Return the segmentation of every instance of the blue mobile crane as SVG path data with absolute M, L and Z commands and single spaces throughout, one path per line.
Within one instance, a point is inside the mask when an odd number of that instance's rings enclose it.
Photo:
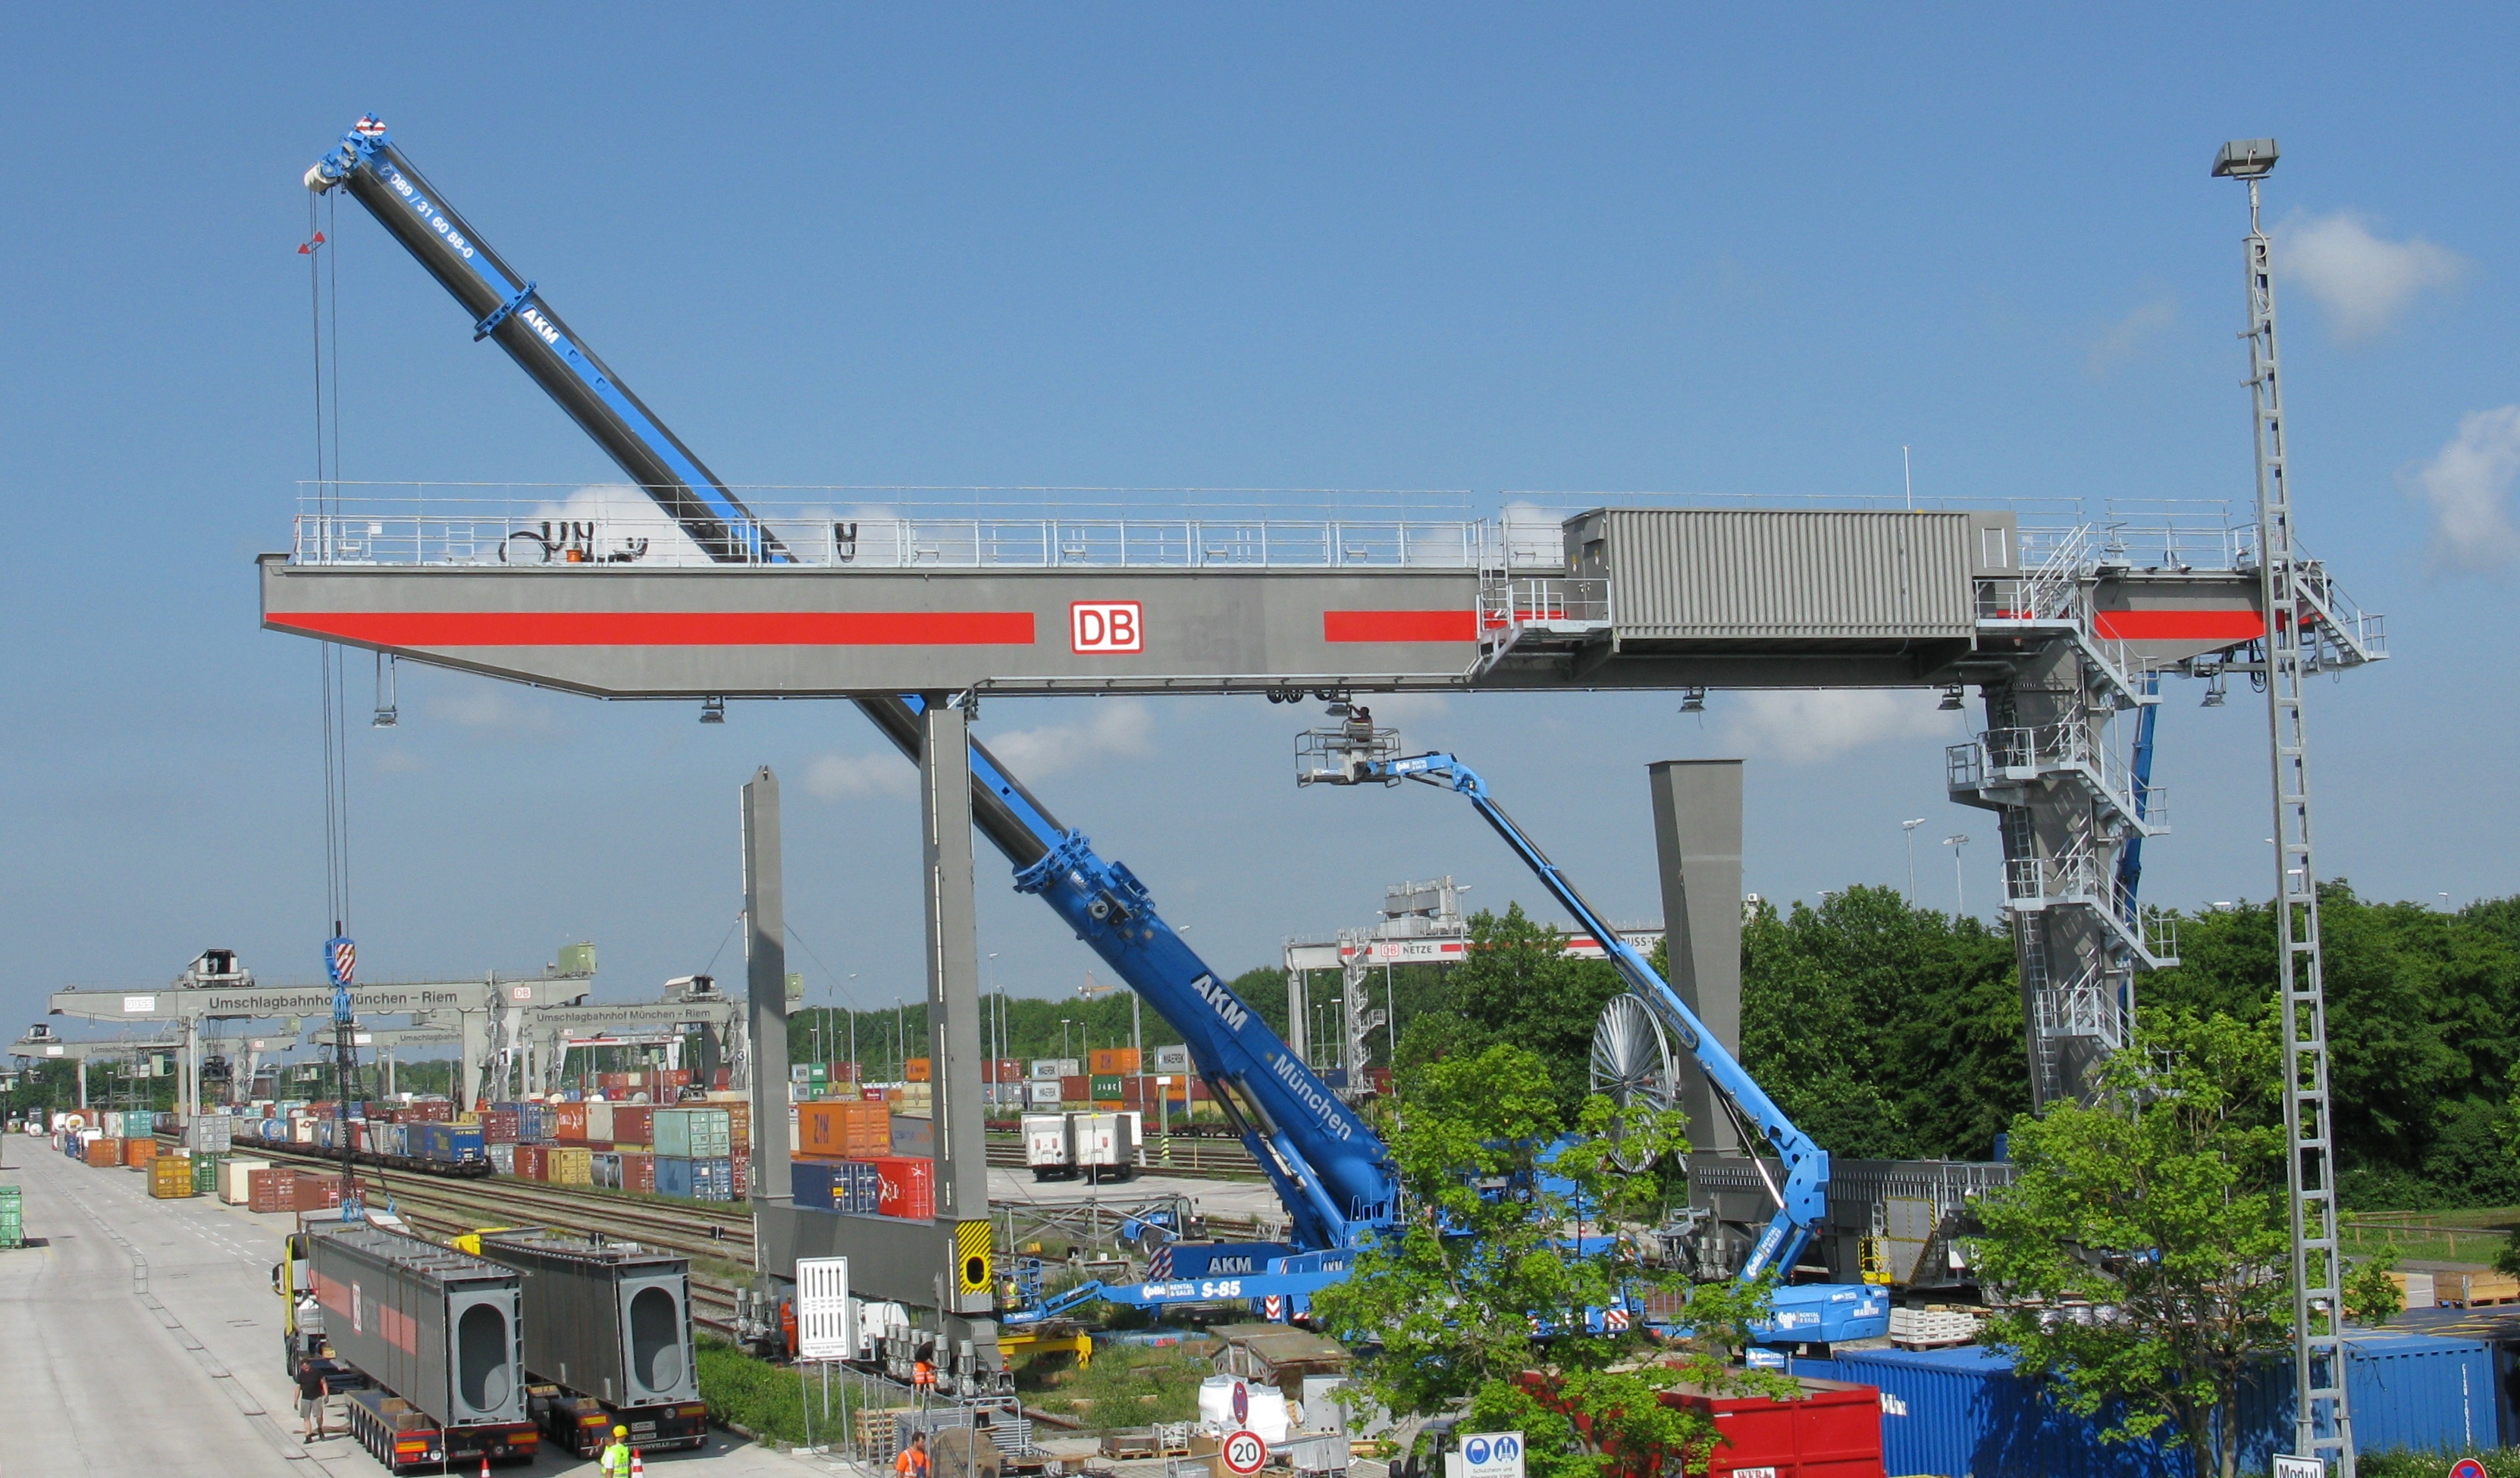
M 1182 1035 L 1198 1073 L 1271 1181 L 1289 1217 L 1288 1242 L 1174 1247 L 1169 1278 L 1070 1293 L 1137 1304 L 1279 1299 L 1282 1313 L 1345 1275 L 1351 1251 L 1390 1225 L 1397 1210 L 1396 1175 L 1382 1142 L 1159 917 L 1148 888 L 1125 866 L 1099 857 L 1082 832 L 1066 829 L 981 743 L 969 746 L 974 824 L 1015 868 L 1015 887 L 1041 897 L 1133 989 Z M 779 564 L 789 558 L 778 539 L 553 311 L 534 284 L 512 269 L 396 149 L 382 121 L 369 114 L 303 176 L 318 194 L 344 188 L 474 319 L 474 337 L 494 340 L 717 563 Z M 859 699 L 860 710 L 909 757 L 918 758 L 920 697 Z
M 1769 1186 L 1778 1207 L 1738 1269 L 1739 1281 L 1752 1282 L 1773 1271 L 1778 1275 L 1771 1321 L 1757 1332 L 1778 1343 L 1826 1342 L 1881 1336 L 1888 1332 L 1888 1292 L 1870 1284 L 1791 1283 L 1787 1281 L 1825 1214 L 1829 1156 L 1792 1122 L 1644 958 L 1583 898 L 1563 872 L 1495 801 L 1482 778 L 1456 757 L 1443 751 L 1401 757 L 1396 730 L 1374 728 L 1367 710 L 1335 710 L 1346 723 L 1303 735 L 1298 743 L 1298 784 L 1395 785 L 1410 781 L 1450 789 L 1463 796 L 1576 921 L 1598 941 L 1634 997 L 1701 1067 L 1710 1081 L 1775 1152 L 1784 1172 L 1782 1187 Z

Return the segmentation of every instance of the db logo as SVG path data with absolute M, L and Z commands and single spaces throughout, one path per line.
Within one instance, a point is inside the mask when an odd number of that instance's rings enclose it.
M 1071 604 L 1071 649 L 1078 653 L 1134 653 L 1143 651 L 1144 628 L 1140 602 L 1079 602 Z

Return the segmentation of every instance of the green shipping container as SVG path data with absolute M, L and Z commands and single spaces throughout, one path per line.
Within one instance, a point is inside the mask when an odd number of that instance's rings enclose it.
M 14 1186 L 0 1186 L 0 1248 L 16 1248 L 23 1245 L 21 1187 Z
M 1122 1097 L 1122 1077 L 1118 1075 L 1095 1075 L 1090 1080 L 1091 1097 L 1096 1100 L 1118 1099 Z
M 207 1195 L 216 1193 L 219 1165 L 225 1156 L 197 1154 L 192 1157 L 196 1194 Z

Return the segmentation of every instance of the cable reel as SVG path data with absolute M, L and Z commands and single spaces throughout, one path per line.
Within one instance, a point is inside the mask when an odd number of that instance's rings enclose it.
M 1676 1066 L 1665 1030 L 1645 1005 L 1632 994 L 1622 994 L 1608 1002 L 1596 1024 L 1590 1056 L 1591 1092 L 1607 1097 L 1623 1112 L 1663 1112 L 1675 1106 Z M 1642 1144 L 1623 1144 L 1621 1119 L 1613 1119 L 1611 1160 L 1629 1173 L 1641 1173 L 1651 1165 L 1654 1156 Z

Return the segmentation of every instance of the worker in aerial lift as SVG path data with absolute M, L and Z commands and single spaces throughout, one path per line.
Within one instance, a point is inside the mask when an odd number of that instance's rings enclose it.
M 629 1478 L 633 1470 L 633 1453 L 627 1442 L 629 1434 L 626 1426 L 616 1424 L 611 1431 L 611 1442 L 601 1454 L 601 1472 L 604 1478 Z

